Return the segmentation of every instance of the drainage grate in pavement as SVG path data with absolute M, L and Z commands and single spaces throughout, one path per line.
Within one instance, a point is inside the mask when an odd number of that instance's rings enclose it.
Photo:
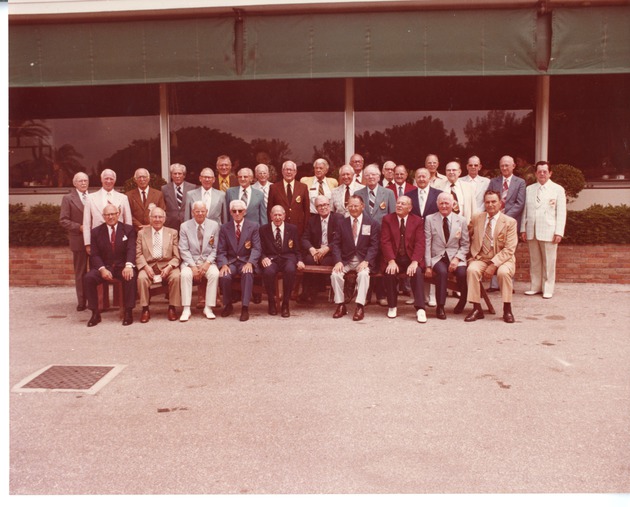
M 67 392 L 81 392 L 89 394 L 94 394 L 115 377 L 125 366 L 119 365 L 74 365 L 70 366 L 60 365 L 50 365 L 29 376 L 13 388 L 14 392 L 52 391 Z

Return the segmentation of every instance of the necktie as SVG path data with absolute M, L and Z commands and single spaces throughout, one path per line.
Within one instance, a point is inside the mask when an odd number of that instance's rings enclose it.
M 319 184 L 318 195 L 324 195 L 323 182 L 321 181 L 319 181 Z
M 240 223 L 237 223 L 236 226 L 236 236 L 237 244 L 239 243 L 241 235 Z
M 322 237 L 321 244 L 324 246 L 328 245 L 327 234 L 327 219 L 323 219 L 321 222 L 322 233 Z
M 370 214 L 373 214 L 374 209 L 375 205 L 375 194 L 373 190 L 370 190 L 369 195 L 369 206 Z
M 459 214 L 460 210 L 457 195 L 454 189 L 455 185 L 451 183 L 451 194 L 453 197 L 453 212 Z
M 162 244 L 161 235 L 156 231 L 154 232 L 153 245 L 153 259 L 156 260 L 160 260 L 162 257 Z
M 492 223 L 493 217 L 489 217 L 488 222 L 485 229 L 484 236 L 482 243 L 482 256 L 486 258 L 491 258 L 492 256 L 491 252 L 492 234 Z
M 241 200 L 247 205 L 248 201 L 247 189 L 244 189 L 243 192 Z
M 443 231 L 445 239 L 445 242 L 448 242 L 450 235 L 450 231 L 448 219 L 447 217 L 443 217 Z
M 420 214 L 422 215 L 424 214 L 425 200 L 425 192 L 422 188 L 422 190 L 420 190 L 420 195 L 419 202 Z
M 176 189 L 176 198 L 178 206 L 178 208 L 180 208 L 181 209 L 183 201 L 183 192 L 181 186 L 177 186 Z
M 344 206 L 347 207 L 350 196 L 350 194 L 349 185 L 346 185 L 345 195 L 344 200 Z
M 228 187 L 229 187 L 228 182 L 228 178 L 221 178 L 220 189 L 224 192 L 226 192 Z
M 268 191 L 269 185 L 266 185 L 263 190 L 264 194 L 264 199 L 265 207 L 267 207 L 268 201 Z
M 87 203 L 87 192 L 83 192 L 81 195 L 82 201 L 84 205 Z
M 146 203 L 146 191 L 144 190 L 142 190 L 142 201 L 143 207 Z
M 203 240 L 203 228 L 202 224 L 198 224 L 197 233 L 197 238 L 200 246 L 202 246 Z
M 405 219 L 403 218 L 401 219 L 400 228 L 400 240 L 398 252 L 398 256 L 401 257 L 405 257 L 406 255 L 405 240 Z
M 115 226 L 112 226 L 111 229 L 111 235 L 110 239 L 113 252 L 115 249 Z
M 402 184 L 400 187 L 399 185 L 399 192 L 398 197 L 400 197 L 404 195 L 403 188 Z
M 353 236 L 355 244 L 356 244 L 358 235 L 358 220 L 356 217 L 353 222 L 352 230 L 353 232 Z
M 282 249 L 282 240 L 281 236 L 280 229 L 279 227 L 276 227 L 275 242 L 275 246 L 278 251 L 281 251 Z
M 501 197 L 501 200 L 504 206 L 505 203 L 507 198 L 508 188 L 508 184 L 507 179 L 504 179 L 503 182 Z
M 205 192 L 204 190 L 203 201 L 208 211 L 209 214 L 211 202 L 211 190 L 206 190 Z
M 537 190 L 536 200 L 536 204 L 539 206 L 542 200 L 542 194 L 544 190 L 544 188 L 543 186 L 539 186 Z
M 287 197 L 289 204 L 289 206 L 292 202 L 293 197 L 291 184 L 289 183 L 288 182 L 286 189 Z
M 111 193 L 109 192 L 107 192 L 107 200 L 108 204 L 113 204 L 111 200 Z

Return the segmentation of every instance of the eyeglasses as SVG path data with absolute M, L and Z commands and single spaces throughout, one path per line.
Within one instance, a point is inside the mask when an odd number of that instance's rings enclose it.
M 324 204 L 320 204 L 315 206 L 317 208 L 323 208 L 328 207 L 331 205 L 327 203 Z
M 108 213 L 102 215 L 105 217 L 109 217 L 116 216 L 120 213 L 116 212 L 114 213 Z
M 234 209 L 230 211 L 232 212 L 230 213 L 243 213 L 246 211 L 242 209 Z

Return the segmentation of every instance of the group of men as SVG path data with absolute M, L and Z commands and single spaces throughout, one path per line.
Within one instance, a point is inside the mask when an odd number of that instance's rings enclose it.
M 241 169 L 234 176 L 229 156 L 218 156 L 215 173 L 209 166 L 200 170 L 199 187 L 186 181 L 186 167 L 176 163 L 170 167 L 171 181 L 159 190 L 149 187 L 150 173 L 141 167 L 133 175 L 137 187 L 124 194 L 115 191 L 116 174 L 109 168 L 101 173 L 102 188 L 88 195 L 88 176 L 77 172 L 73 182 L 76 190 L 63 197 L 60 222 L 68 231 L 73 252 L 78 310 L 91 309 L 90 328 L 101 322 L 97 292 L 99 283 L 121 280 L 124 297 L 124 326 L 133 323 L 133 309 L 139 294 L 142 324 L 150 321 L 150 287 L 158 283 L 168 287 L 168 319 L 186 322 L 191 316 L 193 283 L 206 284 L 205 296 L 199 297 L 205 318 L 214 319 L 219 287 L 222 295 L 222 318 L 232 314 L 239 297 L 233 294 L 233 279 L 240 278 L 241 321 L 248 321 L 255 274 L 260 274 L 268 297 L 268 314 L 290 317 L 289 301 L 298 271 L 305 270 L 302 300 L 311 302 L 323 281 L 315 272 L 328 272 L 336 306 L 333 318 L 340 318 L 348 313 L 345 302 L 348 276 L 355 280 L 356 304 L 352 320 L 361 321 L 373 292 L 389 318 L 396 318 L 398 292 L 408 293 L 419 323 L 427 322 L 426 306 L 436 306 L 436 318 L 446 320 L 447 281 L 451 274 L 456 279 L 458 300 L 453 313 L 462 313 L 468 301 L 473 304 L 466 323 L 485 318 L 480 303 L 482 278 L 492 278 L 490 289 L 501 290 L 504 322 L 515 322 L 511 307 L 518 232 L 529 245 L 531 284 L 526 294 L 552 298 L 555 280 L 555 253 L 564 232 L 566 201 L 564 189 L 551 181 L 549 162 L 536 163 L 537 182 L 526 189 L 525 181 L 513 174 L 515 165 L 511 156 L 500 159 L 501 176 L 491 179 L 480 176 L 481 162 L 477 156 L 469 157 L 465 178 L 458 160 L 447 162 L 443 175 L 438 172 L 439 160 L 433 153 L 426 157 L 424 167 L 416 170 L 411 185 L 406 167 L 387 160 L 382 171 L 376 163 L 364 167 L 364 158 L 358 153 L 339 169 L 339 180 L 328 177 L 329 163 L 323 158 L 313 163 L 313 175 L 297 181 L 297 165 L 292 161 L 283 162 L 280 182 L 270 183 L 267 165 Z M 276 275 L 282 272 L 283 294 L 280 308 L 276 308 Z M 306 266 L 328 266 L 327 270 L 306 270 Z

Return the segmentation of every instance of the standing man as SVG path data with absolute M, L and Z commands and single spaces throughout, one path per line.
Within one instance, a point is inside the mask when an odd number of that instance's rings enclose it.
M 219 234 L 219 242 L 217 248 L 217 264 L 219 268 L 219 281 L 224 303 L 224 307 L 221 316 L 226 317 L 232 314 L 233 310 L 232 299 L 232 276 L 240 275 L 242 309 L 241 310 L 240 321 L 247 321 L 249 317 L 248 309 L 252 295 L 254 270 L 260 260 L 261 252 L 259 229 L 255 223 L 245 219 L 246 211 L 246 205 L 240 200 L 235 200 L 230 203 L 230 213 L 233 219 L 221 226 Z
M 121 280 L 123 285 L 123 300 L 124 312 L 123 327 L 133 323 L 133 317 L 132 312 L 136 302 L 136 280 L 137 276 L 134 264 L 136 256 L 136 231 L 132 225 L 118 222 L 120 212 L 115 205 L 107 204 L 102 211 L 104 222 L 91 231 L 91 250 L 90 261 L 91 269 L 84 277 L 85 294 L 88 302 L 88 308 L 92 311 L 92 315 L 87 324 L 88 327 L 96 326 L 101 320 L 98 304 L 97 286 L 104 282 L 110 282 L 114 279 Z
M 394 170 L 394 183 L 386 187 L 394 192 L 396 199 L 416 189 L 415 187 L 407 182 L 408 174 L 407 168 L 403 165 L 397 165 Z
M 543 294 L 543 298 L 548 299 L 552 298 L 555 286 L 555 271 L 557 252 L 557 248 L 563 237 L 566 220 L 566 194 L 563 187 L 551 181 L 552 172 L 549 163 L 545 161 L 540 161 L 535 164 L 537 183 L 527 186 L 526 203 L 521 226 L 522 239 L 528 243 L 530 258 L 530 290 L 524 292 L 528 295 Z
M 310 215 L 310 205 L 308 187 L 304 184 L 294 180 L 297 173 L 297 165 L 292 161 L 285 161 L 282 166 L 282 173 L 283 177 L 282 181 L 277 182 L 272 185 L 270 190 L 268 204 L 268 218 L 270 221 L 270 210 L 276 205 L 280 205 L 285 209 L 287 222 L 297 226 L 300 238 Z
M 471 184 L 462 181 L 458 178 L 461 174 L 461 167 L 458 161 L 452 161 L 447 163 L 445 170 L 448 183 L 443 186 L 444 191 L 450 192 L 454 199 L 453 206 L 453 212 L 462 215 L 466 220 L 468 225 L 474 215 L 477 211 L 476 201 L 474 193 L 474 189 Z
M 382 169 L 382 173 L 383 177 L 381 184 L 383 187 L 388 188 L 395 192 L 394 185 L 394 175 L 396 164 L 392 161 L 386 161 L 383 165 Z
M 163 209 L 166 207 L 165 201 L 162 192 L 149 186 L 150 179 L 150 175 L 147 169 L 143 168 L 138 168 L 133 175 L 138 189 L 129 190 L 126 194 L 129 200 L 132 216 L 132 222 L 137 231 L 150 223 L 149 218 L 150 211 L 155 205 Z
M 357 279 L 357 285 L 356 308 L 353 317 L 354 321 L 364 320 L 364 308 L 367 298 L 370 280 L 370 271 L 377 269 L 377 257 L 379 250 L 379 224 L 364 212 L 365 206 L 361 197 L 356 195 L 350 198 L 348 205 L 350 216 L 342 220 L 339 233 L 333 239 L 333 244 L 332 248 L 334 265 L 331 277 L 331 284 L 334 294 L 334 300 L 337 307 L 332 318 L 340 318 L 347 314 L 347 309 L 344 302 L 344 275 L 349 271 L 356 271 Z
M 151 284 L 168 282 L 168 297 L 169 305 L 167 314 L 169 322 L 177 320 L 176 307 L 181 307 L 180 268 L 181 260 L 178 243 L 178 231 L 164 226 L 165 218 L 165 211 L 158 207 L 154 207 L 150 213 L 150 227 L 145 227 L 138 232 L 136 246 L 136 261 L 138 272 L 138 290 L 142 308 L 141 323 L 147 323 L 150 319 L 149 303 L 150 299 L 149 289 Z
M 485 211 L 474 216 L 471 225 L 471 245 L 470 252 L 471 256 L 467 270 L 468 301 L 473 304 L 473 310 L 466 316 L 465 321 L 470 322 L 484 318 L 480 300 L 480 285 L 482 277 L 489 277 L 497 275 L 503 303 L 503 320 L 507 323 L 514 323 L 514 318 L 511 307 L 513 288 L 513 278 L 515 271 L 515 252 L 518 242 L 518 236 L 516 220 L 500 212 L 501 205 L 500 196 L 497 192 L 488 189 L 485 196 Z
M 203 201 L 207 210 L 207 218 L 216 222 L 220 225 L 227 221 L 226 200 L 225 193 L 213 188 L 213 184 L 215 180 L 213 170 L 209 168 L 205 168 L 201 170 L 199 178 L 201 186 L 190 191 L 186 197 L 186 203 L 185 220 L 190 220 L 192 216 L 192 204 L 196 201 Z
M 316 215 L 317 211 L 314 204 L 315 198 L 319 195 L 323 195 L 330 199 L 332 195 L 332 191 L 338 186 L 338 182 L 333 178 L 325 177 L 329 170 L 329 164 L 325 159 L 319 158 L 313 163 L 314 172 L 314 176 L 301 178 L 301 183 L 303 183 L 309 188 L 310 210 L 311 215 Z
M 89 177 L 86 173 L 78 172 L 73 176 L 73 184 L 76 189 L 64 196 L 62 200 L 59 220 L 60 224 L 68 233 L 69 244 L 73 257 L 73 266 L 75 277 L 75 287 L 77 298 L 77 311 L 84 311 L 86 308 L 86 297 L 84 291 L 83 278 L 87 270 L 87 263 L 88 255 L 86 251 L 83 234 L 83 222 L 84 208 L 88 198 Z
M 216 318 L 211 308 L 216 306 L 219 271 L 215 261 L 219 236 L 219 225 L 213 220 L 207 219 L 207 210 L 203 201 L 195 201 L 192 206 L 193 218 L 183 223 L 180 229 L 179 249 L 181 257 L 180 281 L 183 311 L 180 317 L 181 322 L 187 322 L 191 315 L 191 308 L 193 281 L 200 282 L 205 278 L 207 280 L 203 313 L 208 320 Z
M 354 169 L 349 165 L 343 165 L 339 170 L 339 177 L 340 185 L 332 191 L 331 202 L 332 211 L 347 218 L 349 215 L 347 208 L 348 199 L 356 192 L 365 186 L 354 181 Z
M 187 193 L 196 188 L 196 185 L 185 181 L 186 173 L 186 165 L 175 163 L 170 166 L 170 172 L 171 182 L 163 186 L 161 190 L 166 204 L 165 212 L 167 217 L 164 226 L 174 229 L 178 231 L 182 222 L 185 220 L 185 213 L 187 206 L 186 197 Z
M 95 192 L 88 195 L 88 201 L 84 208 L 83 223 L 83 237 L 87 253 L 90 254 L 91 229 L 96 227 L 104 222 L 102 211 L 107 204 L 112 204 L 118 208 L 119 214 L 119 218 L 123 223 L 132 225 L 132 217 L 128 199 L 126 195 L 115 190 L 114 187 L 116 180 L 116 173 L 110 169 L 104 169 L 101 174 L 102 188 Z
M 447 280 L 449 273 L 454 273 L 456 277 L 460 298 L 454 310 L 455 315 L 461 313 L 465 307 L 467 295 L 466 276 L 466 259 L 469 249 L 469 238 L 466 220 L 461 216 L 452 212 L 453 204 L 453 196 L 447 192 L 442 192 L 437 200 L 439 212 L 429 216 L 425 221 L 425 235 L 426 241 L 425 260 L 426 266 L 425 277 L 429 279 L 433 278 L 436 286 L 437 306 L 436 315 L 438 319 L 445 320 L 446 316 L 444 308 L 447 294 Z
M 268 207 L 268 201 L 269 191 L 272 184 L 269 179 L 270 175 L 269 168 L 266 164 L 258 164 L 255 168 L 255 174 L 256 182 L 251 186 L 254 188 L 263 192 L 264 196 L 264 200 L 265 210 L 266 211 Z
M 217 159 L 216 166 L 218 174 L 218 178 L 214 182 L 212 186 L 216 189 L 225 193 L 229 187 L 237 186 L 238 182 L 237 177 L 232 172 L 232 163 L 230 157 L 226 155 L 220 155 Z
M 247 210 L 247 219 L 254 222 L 260 226 L 267 223 L 267 210 L 264 199 L 264 195 L 262 191 L 252 188 L 251 184 L 253 179 L 253 171 L 249 168 L 243 168 L 238 171 L 238 178 L 239 186 L 228 188 L 225 195 L 226 207 L 228 210 L 231 201 L 238 199 L 242 200 L 246 204 Z M 227 218 L 230 220 L 231 216 Z
M 430 176 L 430 186 L 440 189 L 446 184 L 447 180 L 446 176 L 443 175 L 438 172 L 439 162 L 437 155 L 433 154 L 428 154 L 425 159 L 425 167 L 429 170 Z
M 365 184 L 363 172 L 364 162 L 364 158 L 360 154 L 356 153 L 351 156 L 349 164 L 353 169 L 354 173 L 353 178 L 353 182 L 364 185 Z
M 479 174 L 482 167 L 482 165 L 478 156 L 475 155 L 470 157 L 467 162 L 467 175 L 460 178 L 461 181 L 473 184 L 475 191 L 475 197 L 478 211 L 485 211 L 484 206 L 485 192 L 488 188 L 490 181 L 490 179 Z
M 296 225 L 285 223 L 286 212 L 282 206 L 276 204 L 271 211 L 271 223 L 261 226 L 259 230 L 262 254 L 261 266 L 263 282 L 265 286 L 268 298 L 268 314 L 277 316 L 277 310 L 275 301 L 276 287 L 276 276 L 279 272 L 283 273 L 283 289 L 281 309 L 281 317 L 286 318 L 290 317 L 289 303 L 295 281 L 296 271 L 305 268 L 301 258 L 300 241 Z
M 425 249 L 426 245 L 423 219 L 411 213 L 412 205 L 409 196 L 402 196 L 397 199 L 395 213 L 389 214 L 383 218 L 381 230 L 381 247 L 383 259 L 385 266 L 384 272 L 385 286 L 387 294 L 388 310 L 387 316 L 394 319 L 397 315 L 397 286 L 399 273 L 405 273 L 411 281 L 411 288 L 414 299 L 417 321 L 424 324 L 427 320 L 425 311 L 424 288 Z

